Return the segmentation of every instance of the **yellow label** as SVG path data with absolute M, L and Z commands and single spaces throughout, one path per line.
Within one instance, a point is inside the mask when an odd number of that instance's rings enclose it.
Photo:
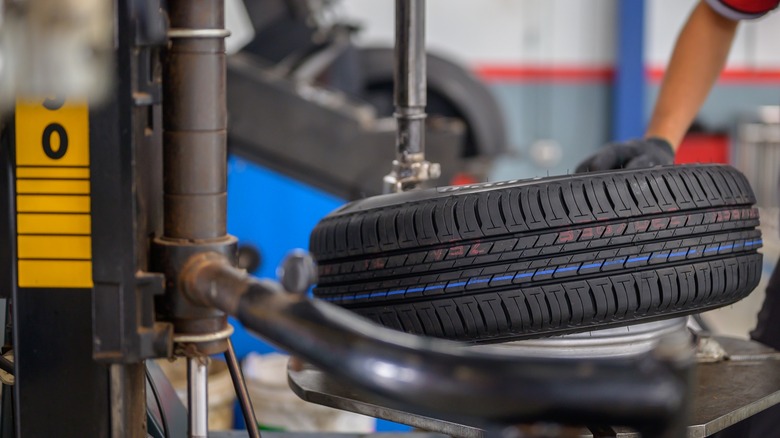
M 19 260 L 18 267 L 18 277 L 19 287 L 34 288 L 92 288 L 92 265 L 91 261 L 71 261 L 25 260 Z M 86 279 L 89 279 L 88 284 Z
M 40 236 L 18 235 L 18 255 L 20 259 L 74 260 L 87 260 L 91 259 L 91 239 L 87 236 L 56 236 L 50 235 Z
M 16 174 L 17 178 L 45 178 L 78 179 L 89 180 L 90 176 L 89 168 L 63 168 L 41 167 L 24 167 L 22 168 L 16 168 Z
M 57 180 L 53 179 L 49 180 L 37 179 L 28 180 L 22 179 L 18 179 L 16 188 L 17 194 L 79 194 L 88 195 L 90 190 L 90 184 L 88 180 Z
M 43 99 L 35 102 L 17 102 L 15 115 L 16 141 L 16 167 L 31 166 L 55 166 L 59 167 L 74 166 L 89 167 L 89 137 L 88 108 L 86 104 L 65 102 L 54 99 Z
M 36 235 L 89 235 L 91 232 L 91 218 L 89 214 L 25 214 L 21 213 L 17 215 L 17 232 L 21 235 L 29 234 Z
M 22 213 L 90 213 L 90 197 L 82 195 L 72 196 L 74 195 L 17 195 L 17 212 Z
M 17 101 L 15 112 L 17 236 L 18 280 L 20 287 L 35 288 L 92 288 L 90 193 L 89 129 L 88 106 L 84 103 L 52 98 L 38 101 Z

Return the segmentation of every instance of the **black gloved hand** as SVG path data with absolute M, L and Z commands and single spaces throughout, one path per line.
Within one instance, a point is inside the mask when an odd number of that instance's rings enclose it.
M 631 169 L 651 167 L 661 165 L 674 164 L 674 150 L 669 142 L 661 138 L 651 137 L 652 138 L 632 140 L 624 143 L 614 143 L 604 146 L 597 152 L 579 164 L 576 169 L 576 173 L 617 169 Z

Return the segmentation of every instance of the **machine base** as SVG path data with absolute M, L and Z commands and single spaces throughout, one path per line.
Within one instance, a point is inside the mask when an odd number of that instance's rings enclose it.
M 780 352 L 755 342 L 725 337 L 714 337 L 725 352 L 727 359 L 712 363 L 700 363 L 697 368 L 688 438 L 707 437 L 775 405 L 780 403 Z M 384 407 L 378 399 L 357 394 L 352 389 L 341 384 L 313 367 L 306 366 L 299 370 L 288 368 L 288 376 L 291 387 L 298 396 L 307 401 L 318 404 L 410 425 L 416 428 L 460 438 L 484 438 L 483 430 L 464 424 L 449 422 Z M 639 438 L 639 434 L 627 428 L 615 428 L 611 430 L 592 433 L 584 429 L 581 437 L 608 436 L 622 438 Z

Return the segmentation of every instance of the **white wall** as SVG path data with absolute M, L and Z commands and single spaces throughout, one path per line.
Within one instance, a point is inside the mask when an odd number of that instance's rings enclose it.
M 615 0 L 427 0 L 427 41 L 430 49 L 445 53 L 471 65 L 489 65 L 600 66 L 612 64 L 614 49 L 614 27 Z M 344 0 L 341 7 L 344 14 L 366 27 L 358 42 L 368 45 L 379 43 L 392 44 L 393 34 L 394 0 Z
M 744 69 L 746 68 L 771 69 L 780 67 L 780 47 L 777 43 L 780 39 L 780 11 L 776 11 L 758 20 L 746 22 L 741 24 L 729 58 L 728 68 Z M 671 55 L 675 39 L 698 0 L 648 0 L 646 15 L 646 63 L 652 67 L 659 67 L 664 66 Z
M 428 0 L 428 43 L 430 48 L 450 55 L 472 65 L 526 65 L 600 67 L 611 65 L 614 59 L 616 2 L 633 0 Z M 675 40 L 686 19 L 698 0 L 646 0 L 646 60 L 649 67 L 663 67 L 670 55 Z M 758 20 L 742 24 L 729 61 L 730 68 L 780 68 L 780 11 Z M 364 44 L 392 44 L 394 0 L 343 0 L 341 9 L 346 16 L 366 27 L 358 42 Z

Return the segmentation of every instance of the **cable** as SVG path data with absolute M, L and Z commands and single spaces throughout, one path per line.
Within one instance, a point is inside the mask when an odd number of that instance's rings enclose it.
M 0 369 L 1 369 L 12 375 L 14 375 L 14 365 L 8 359 L 3 356 L 0 355 Z
M 170 438 L 167 417 L 164 409 L 162 405 L 156 385 L 149 372 L 148 368 L 145 367 L 145 372 L 147 380 L 149 383 L 159 411 L 160 413 L 162 423 L 164 438 Z

